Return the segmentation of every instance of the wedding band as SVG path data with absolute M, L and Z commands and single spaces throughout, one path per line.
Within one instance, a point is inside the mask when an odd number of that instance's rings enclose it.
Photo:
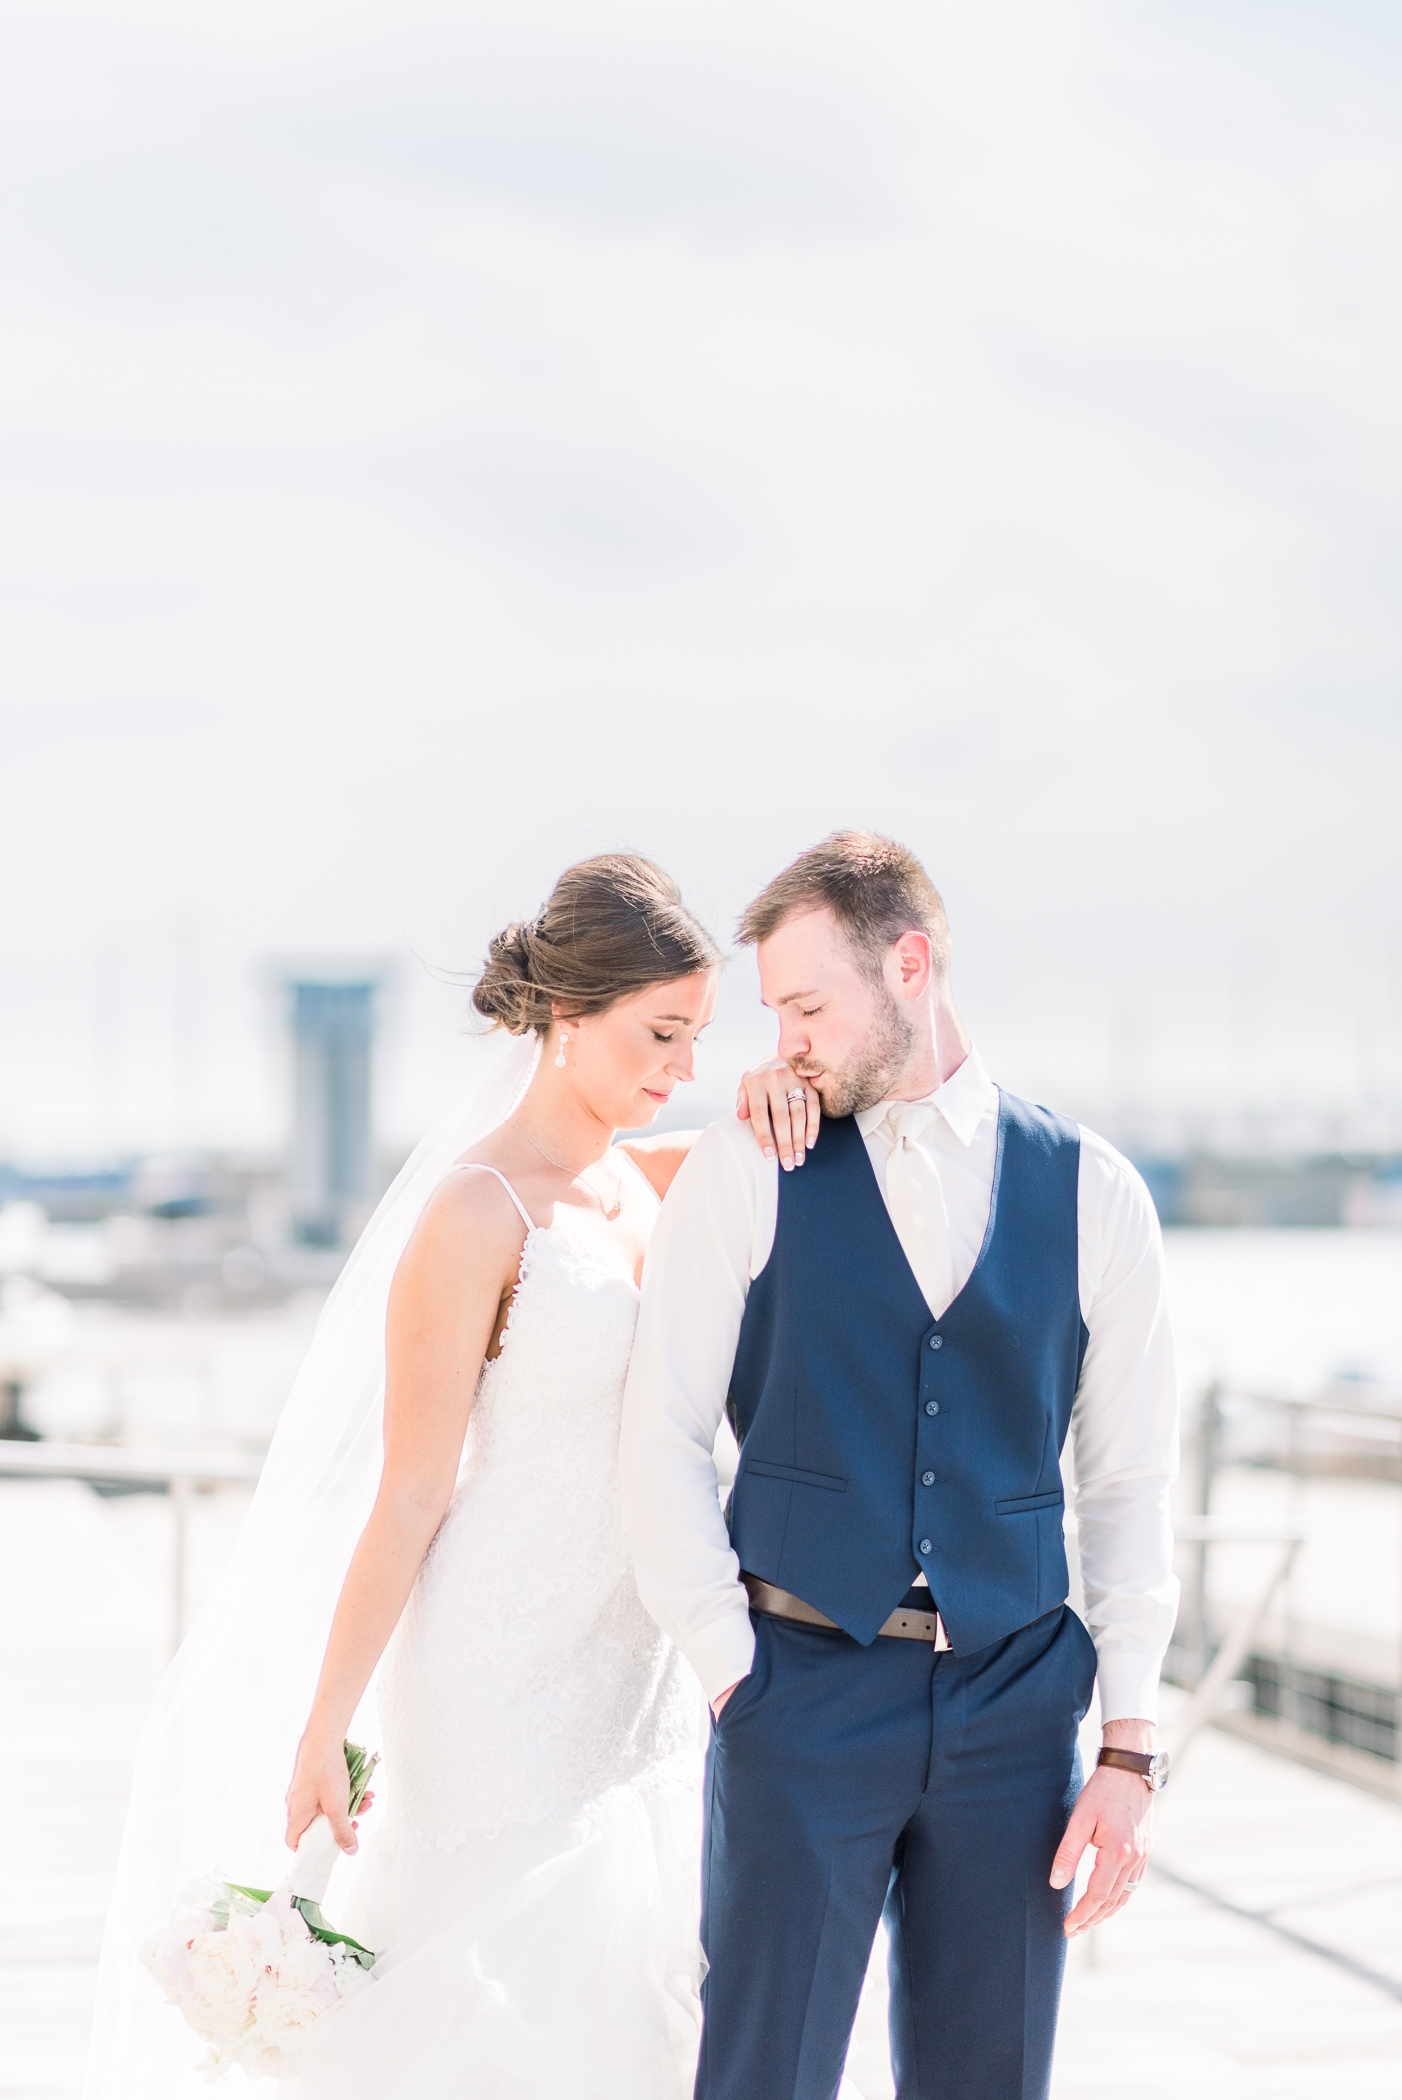
M 791 1103 L 797 1101 L 802 1101 L 806 1099 L 806 1091 L 802 1088 L 798 1088 L 787 1093 L 784 1098 L 787 1103 Z
M 1141 1884 L 1138 1882 L 1125 1883 L 1125 1892 L 1126 1894 L 1135 1892 Z

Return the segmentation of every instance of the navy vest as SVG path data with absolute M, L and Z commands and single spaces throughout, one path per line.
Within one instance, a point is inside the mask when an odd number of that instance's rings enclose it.
M 866 1645 L 923 1569 L 956 1653 L 976 1652 L 1064 1602 L 1067 1590 L 1060 1460 L 1088 1335 L 1079 1307 L 1077 1205 L 1080 1134 L 1064 1119 L 1000 1092 L 996 1162 L 987 1232 L 971 1278 L 940 1319 L 933 1320 L 892 1225 L 856 1120 L 827 1120 L 802 1169 L 780 1176 L 775 1246 L 748 1293 L 727 1405 L 742 1453 L 729 1511 L 731 1538 L 743 1569 L 801 1596 Z

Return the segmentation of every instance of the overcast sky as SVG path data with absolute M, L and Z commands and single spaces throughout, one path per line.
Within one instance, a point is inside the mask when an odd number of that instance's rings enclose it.
M 1361 1109 L 1402 1085 L 1398 551 L 1402 498 L 1402 16 L 1380 0 L 843 0 L 500 0 L 8 2 L 0 29 L 0 515 L 4 664 L 0 919 L 0 1149 L 275 1138 L 284 1113 L 267 958 L 361 952 L 396 964 L 381 1079 L 385 1134 L 407 1138 L 461 1067 L 460 994 L 425 972 L 470 968 L 502 919 L 534 908 L 567 860 L 622 843 L 661 858 L 717 932 L 794 850 L 840 822 L 882 827 L 919 849 L 950 905 L 961 1001 L 997 1077 L 1105 1122 L 1137 1104 Z M 767 1040 L 745 968 L 729 981 L 710 1083 Z

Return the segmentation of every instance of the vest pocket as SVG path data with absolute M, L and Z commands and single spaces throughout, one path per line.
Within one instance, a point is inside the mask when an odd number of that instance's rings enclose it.
M 1064 1506 L 1064 1489 L 1059 1488 L 1030 1496 L 1006 1497 L 994 1501 L 994 1512 L 999 1515 L 1010 1515 Z
M 743 1469 L 746 1473 L 840 1493 L 845 1492 L 848 1484 L 846 1478 L 756 1459 L 743 1459 Z

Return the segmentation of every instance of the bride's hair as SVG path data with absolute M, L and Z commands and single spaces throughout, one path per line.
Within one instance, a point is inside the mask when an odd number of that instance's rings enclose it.
M 544 907 L 532 921 L 511 923 L 492 939 L 486 968 L 472 995 L 475 1010 L 515 1035 L 549 1029 L 554 1004 L 566 1019 L 601 1013 L 626 996 L 709 969 L 720 961 L 718 946 L 684 907 L 676 884 L 654 863 L 633 854 L 605 854 L 578 863 L 562 873 Z

